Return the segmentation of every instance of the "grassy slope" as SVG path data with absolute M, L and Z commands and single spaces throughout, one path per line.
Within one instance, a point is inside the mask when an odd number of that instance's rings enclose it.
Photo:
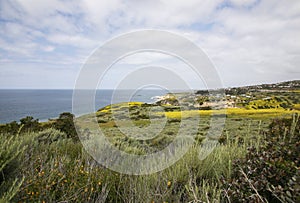
M 19 190 L 15 197 L 15 201 L 39 202 L 67 201 L 84 202 L 92 202 L 104 200 L 108 202 L 185 202 L 192 201 L 219 202 L 221 191 L 220 177 L 230 177 L 233 161 L 244 156 L 249 146 L 259 148 L 262 137 L 261 131 L 265 130 L 273 117 L 284 117 L 300 111 L 295 110 L 273 109 L 250 110 L 242 109 L 227 109 L 225 127 L 219 139 L 221 144 L 204 160 L 198 160 L 200 144 L 205 137 L 210 125 L 211 114 L 224 114 L 224 110 L 215 110 L 201 111 L 193 110 L 180 112 L 176 110 L 164 113 L 159 109 L 153 112 L 154 120 L 160 121 L 165 115 L 168 121 L 163 131 L 156 137 L 147 141 L 137 141 L 133 139 L 129 139 L 116 127 L 116 123 L 111 116 L 112 111 L 120 114 L 121 118 L 118 124 L 125 126 L 132 124 L 124 116 L 124 110 L 128 109 L 134 125 L 140 128 L 147 127 L 150 123 L 147 117 L 149 110 L 140 103 L 124 103 L 103 108 L 96 113 L 100 127 L 112 143 L 121 150 L 138 154 L 153 152 L 161 149 L 173 140 L 177 133 L 181 119 L 192 119 L 200 114 L 199 130 L 195 138 L 195 144 L 180 161 L 163 171 L 151 175 L 135 176 L 119 174 L 98 165 L 82 148 L 81 144 L 65 138 L 51 143 L 41 143 L 35 139 L 40 134 L 32 133 L 23 135 L 22 139 L 15 139 L 16 144 L 28 146 L 22 155 L 11 163 L 17 170 L 12 173 L 7 172 L 6 180 L 1 183 L 7 188 L 11 185 Z M 13 184 L 14 180 L 16 176 L 22 185 Z M 92 118 L 88 115 L 81 118 L 85 121 Z M 4 140 L 11 135 L 1 135 Z M 1 149 L 5 150 L 3 145 Z

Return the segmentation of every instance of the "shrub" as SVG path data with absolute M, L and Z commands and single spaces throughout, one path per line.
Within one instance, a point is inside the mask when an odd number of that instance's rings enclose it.
M 51 143 L 59 140 L 60 139 L 66 138 L 66 134 L 65 133 L 60 131 L 56 129 L 50 128 L 47 129 L 42 131 L 38 133 L 37 138 L 37 139 L 39 142 L 48 143 L 50 144 Z
M 21 158 L 24 152 L 27 147 L 26 144 L 26 140 L 27 140 L 25 136 L 20 137 L 17 133 L 17 135 L 6 134 L 1 134 L 0 137 L 0 202 L 9 202 L 17 193 L 20 187 L 23 182 L 24 178 L 16 176 L 19 171 L 21 162 Z
M 300 174 L 299 170 L 300 158 L 300 123 L 297 115 L 292 119 L 278 119 L 273 121 L 269 126 L 269 130 L 266 134 L 265 145 L 258 150 L 253 147 L 249 149 L 244 159 L 238 159 L 233 165 L 233 171 L 231 179 L 224 181 L 224 194 L 225 198 L 224 201 L 235 202 L 300 202 Z
M 9 136 L 1 134 L 0 137 L 0 186 L 6 179 L 11 178 L 18 166 L 18 163 L 20 155 L 24 151 L 25 147 L 23 145 L 22 140 L 18 137 L 20 136 Z
M 40 130 L 40 127 L 38 119 L 35 119 L 31 116 L 27 116 L 27 117 L 20 119 L 20 123 L 22 127 L 23 125 L 22 130 L 24 132 L 32 131 L 36 131 Z
M 54 129 L 55 128 L 66 134 L 68 138 L 72 138 L 75 141 L 79 141 L 79 138 L 77 134 L 73 119 L 74 119 L 74 115 L 68 112 L 63 112 L 65 113 L 61 113 L 59 117 L 56 121 L 54 125 Z
M 2 126 L 0 130 L 1 132 L 6 133 L 17 134 L 20 128 L 20 126 L 16 121 L 12 121 L 14 122 L 11 122 Z

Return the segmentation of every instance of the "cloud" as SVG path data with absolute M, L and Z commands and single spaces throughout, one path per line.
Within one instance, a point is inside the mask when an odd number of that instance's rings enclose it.
M 247 7 L 252 5 L 260 1 L 256 0 L 230 0 L 229 3 L 230 3 L 234 6 L 241 7 Z
M 16 74 L 20 67 L 32 72 L 31 65 L 37 73 L 30 76 L 33 80 L 39 81 L 38 75 L 44 75 L 66 74 L 64 66 L 77 71 L 93 50 L 106 41 L 125 32 L 141 29 L 162 29 L 174 32 L 182 35 L 194 42 L 203 49 L 212 60 L 220 74 L 225 86 L 265 82 L 269 82 L 299 78 L 300 74 L 298 66 L 300 55 L 300 1 L 260 0 L 196 0 L 178 1 L 162 0 L 128 1 L 114 0 L 106 1 L 88 0 L 69 1 L 53 0 L 38 1 L 32 0 L 14 0 L 10 1 L 0 1 L 0 53 L 1 87 L 7 86 L 3 81 L 12 86 L 18 86 L 1 79 L 5 78 L 4 70 L 12 69 L 9 74 Z M 122 61 L 127 68 L 129 64 L 136 65 L 148 63 L 150 60 L 159 61 L 167 66 L 171 61 L 165 61 L 164 57 L 157 57 L 149 55 L 144 55 L 134 59 L 129 59 Z M 19 77 L 28 77 L 25 70 L 24 75 Z
M 271 82 L 283 80 L 296 79 L 300 76 L 297 59 L 300 54 L 300 39 L 296 36 L 300 36 L 299 19 L 293 12 L 287 15 L 282 12 L 281 8 L 287 9 L 287 7 L 299 8 L 299 2 L 295 1 L 281 4 L 281 1 L 260 1 L 255 3 L 255 7 L 250 8 L 241 6 L 237 8 L 232 6 L 226 7 L 215 13 L 215 26 L 207 32 L 197 33 L 189 33 L 189 35 L 203 47 L 216 65 L 220 73 L 225 84 L 230 85 L 252 84 L 264 82 Z M 300 14 L 300 8 L 297 13 Z M 288 72 L 294 72 L 290 75 Z

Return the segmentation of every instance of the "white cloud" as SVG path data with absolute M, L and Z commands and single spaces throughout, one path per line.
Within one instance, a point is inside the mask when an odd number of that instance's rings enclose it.
M 215 63 L 221 75 L 225 85 L 230 85 L 248 83 L 258 83 L 262 81 L 273 81 L 299 78 L 300 74 L 298 66 L 300 55 L 300 1 L 294 0 L 288 1 L 272 0 L 206 0 L 200 1 L 196 0 L 178 1 L 162 0 L 130 1 L 112 0 L 108 1 L 88 0 L 69 1 L 51 0 L 40 1 L 34 0 L 14 0 L 10 1 L 0 1 L 0 71 L 7 67 L 18 69 L 19 65 L 24 63 L 26 68 L 30 69 L 28 64 L 37 63 L 41 65 L 46 64 L 49 69 L 47 71 L 55 73 L 54 67 L 73 66 L 76 70 L 96 47 L 113 37 L 126 32 L 138 29 L 150 28 L 170 30 L 185 36 L 201 47 Z M 127 64 L 146 63 L 152 60 L 163 61 L 163 58 L 153 58 L 149 55 L 133 59 L 129 59 L 122 61 Z
M 230 0 L 230 4 L 231 3 L 235 6 L 248 6 L 252 5 L 258 1 L 259 0 Z
M 53 46 L 46 46 L 42 49 L 47 52 L 51 52 L 55 50 L 55 47 Z

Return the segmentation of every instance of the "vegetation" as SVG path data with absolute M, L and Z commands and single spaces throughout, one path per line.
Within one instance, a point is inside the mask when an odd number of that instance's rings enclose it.
M 24 137 L 20 137 L 18 133 L 17 135 L 13 136 L 9 136 L 5 135 L 0 136 L 0 189 L 0 202 L 8 202 L 12 200 L 19 190 L 24 180 L 24 176 L 22 177 L 19 173 L 18 168 L 21 163 L 21 159 L 20 159 L 24 152 L 27 147 L 26 144 L 29 141 Z
M 181 130 L 183 137 L 188 136 L 193 124 L 198 124 L 194 142 L 192 146 L 182 158 L 169 168 L 153 174 L 136 176 L 117 173 L 99 164 L 83 148 L 80 139 L 89 140 L 95 133 L 94 125 L 89 125 L 95 118 L 91 115 L 85 115 L 75 120 L 80 123 L 85 137 L 78 137 L 74 126 L 74 115 L 66 112 L 61 114 L 58 119 L 40 123 L 32 117 L 27 117 L 18 122 L 13 122 L 0 126 L 0 203 L 5 202 L 292 202 L 300 202 L 300 167 L 299 163 L 300 151 L 300 134 L 299 101 L 298 94 L 283 93 L 269 92 L 258 94 L 254 92 L 251 98 L 241 95 L 235 98 L 241 108 L 235 108 L 203 110 L 184 108 L 167 104 L 146 104 L 139 102 L 134 102 L 115 104 L 99 109 L 95 114 L 97 119 L 96 126 L 100 128 L 110 143 L 118 149 L 128 153 L 142 155 L 156 152 L 168 146 Z M 224 128 L 219 136 L 207 136 L 211 128 L 211 120 L 213 115 L 217 118 L 226 117 Z M 214 140 L 218 143 L 216 148 L 204 159 L 198 158 L 202 151 L 202 142 L 208 139 Z M 198 91 L 195 102 L 199 104 L 207 102 L 207 92 Z M 153 136 L 154 130 L 164 123 L 163 129 Z M 144 129 L 152 125 L 155 127 L 148 135 Z M 133 137 L 127 136 L 121 129 L 128 129 Z M 149 139 L 134 139 L 140 135 Z M 183 120 L 187 121 L 182 125 Z
M 104 168 L 82 149 L 81 143 L 61 130 L 49 128 L 38 131 L 22 132 L 21 127 L 19 134 L 13 135 L 9 133 L 1 135 L 1 183 L 1 201 L 42 202 L 64 201 L 85 202 L 187 202 L 191 201 L 198 202 L 239 202 L 243 201 L 264 202 L 270 201 L 297 202 L 299 197 L 299 169 L 299 153 L 299 126 L 298 117 L 294 117 L 294 120 L 287 118 L 273 121 L 267 116 L 260 120 L 256 118 L 249 118 L 244 113 L 237 116 L 229 116 L 226 121 L 225 128 L 222 135 L 219 139 L 219 146 L 204 160 L 197 159 L 201 142 L 205 138 L 205 134 L 209 127 L 209 115 L 204 115 L 196 140 L 195 144 L 182 159 L 168 169 L 151 175 L 134 176 L 120 174 Z M 168 122 L 161 135 L 148 142 L 142 142 L 131 140 L 118 133 L 116 128 L 105 123 L 100 123 L 101 128 L 109 132 L 107 136 L 124 151 L 137 152 L 135 151 L 146 152 L 158 150 L 173 139 L 176 134 L 178 122 Z M 117 108 L 125 109 L 120 104 Z M 143 121 L 135 124 L 142 125 Z M 62 115 L 60 119 L 65 119 Z
M 234 162 L 232 174 L 230 179 L 224 181 L 224 183 L 223 200 L 230 202 L 300 202 L 300 172 L 299 168 L 300 160 L 300 121 L 298 115 L 291 119 L 277 119 L 273 121 L 269 127 L 269 131 L 264 135 L 265 139 L 263 140 L 262 147 L 258 149 L 253 147 L 249 148 L 245 158 L 239 159 Z

